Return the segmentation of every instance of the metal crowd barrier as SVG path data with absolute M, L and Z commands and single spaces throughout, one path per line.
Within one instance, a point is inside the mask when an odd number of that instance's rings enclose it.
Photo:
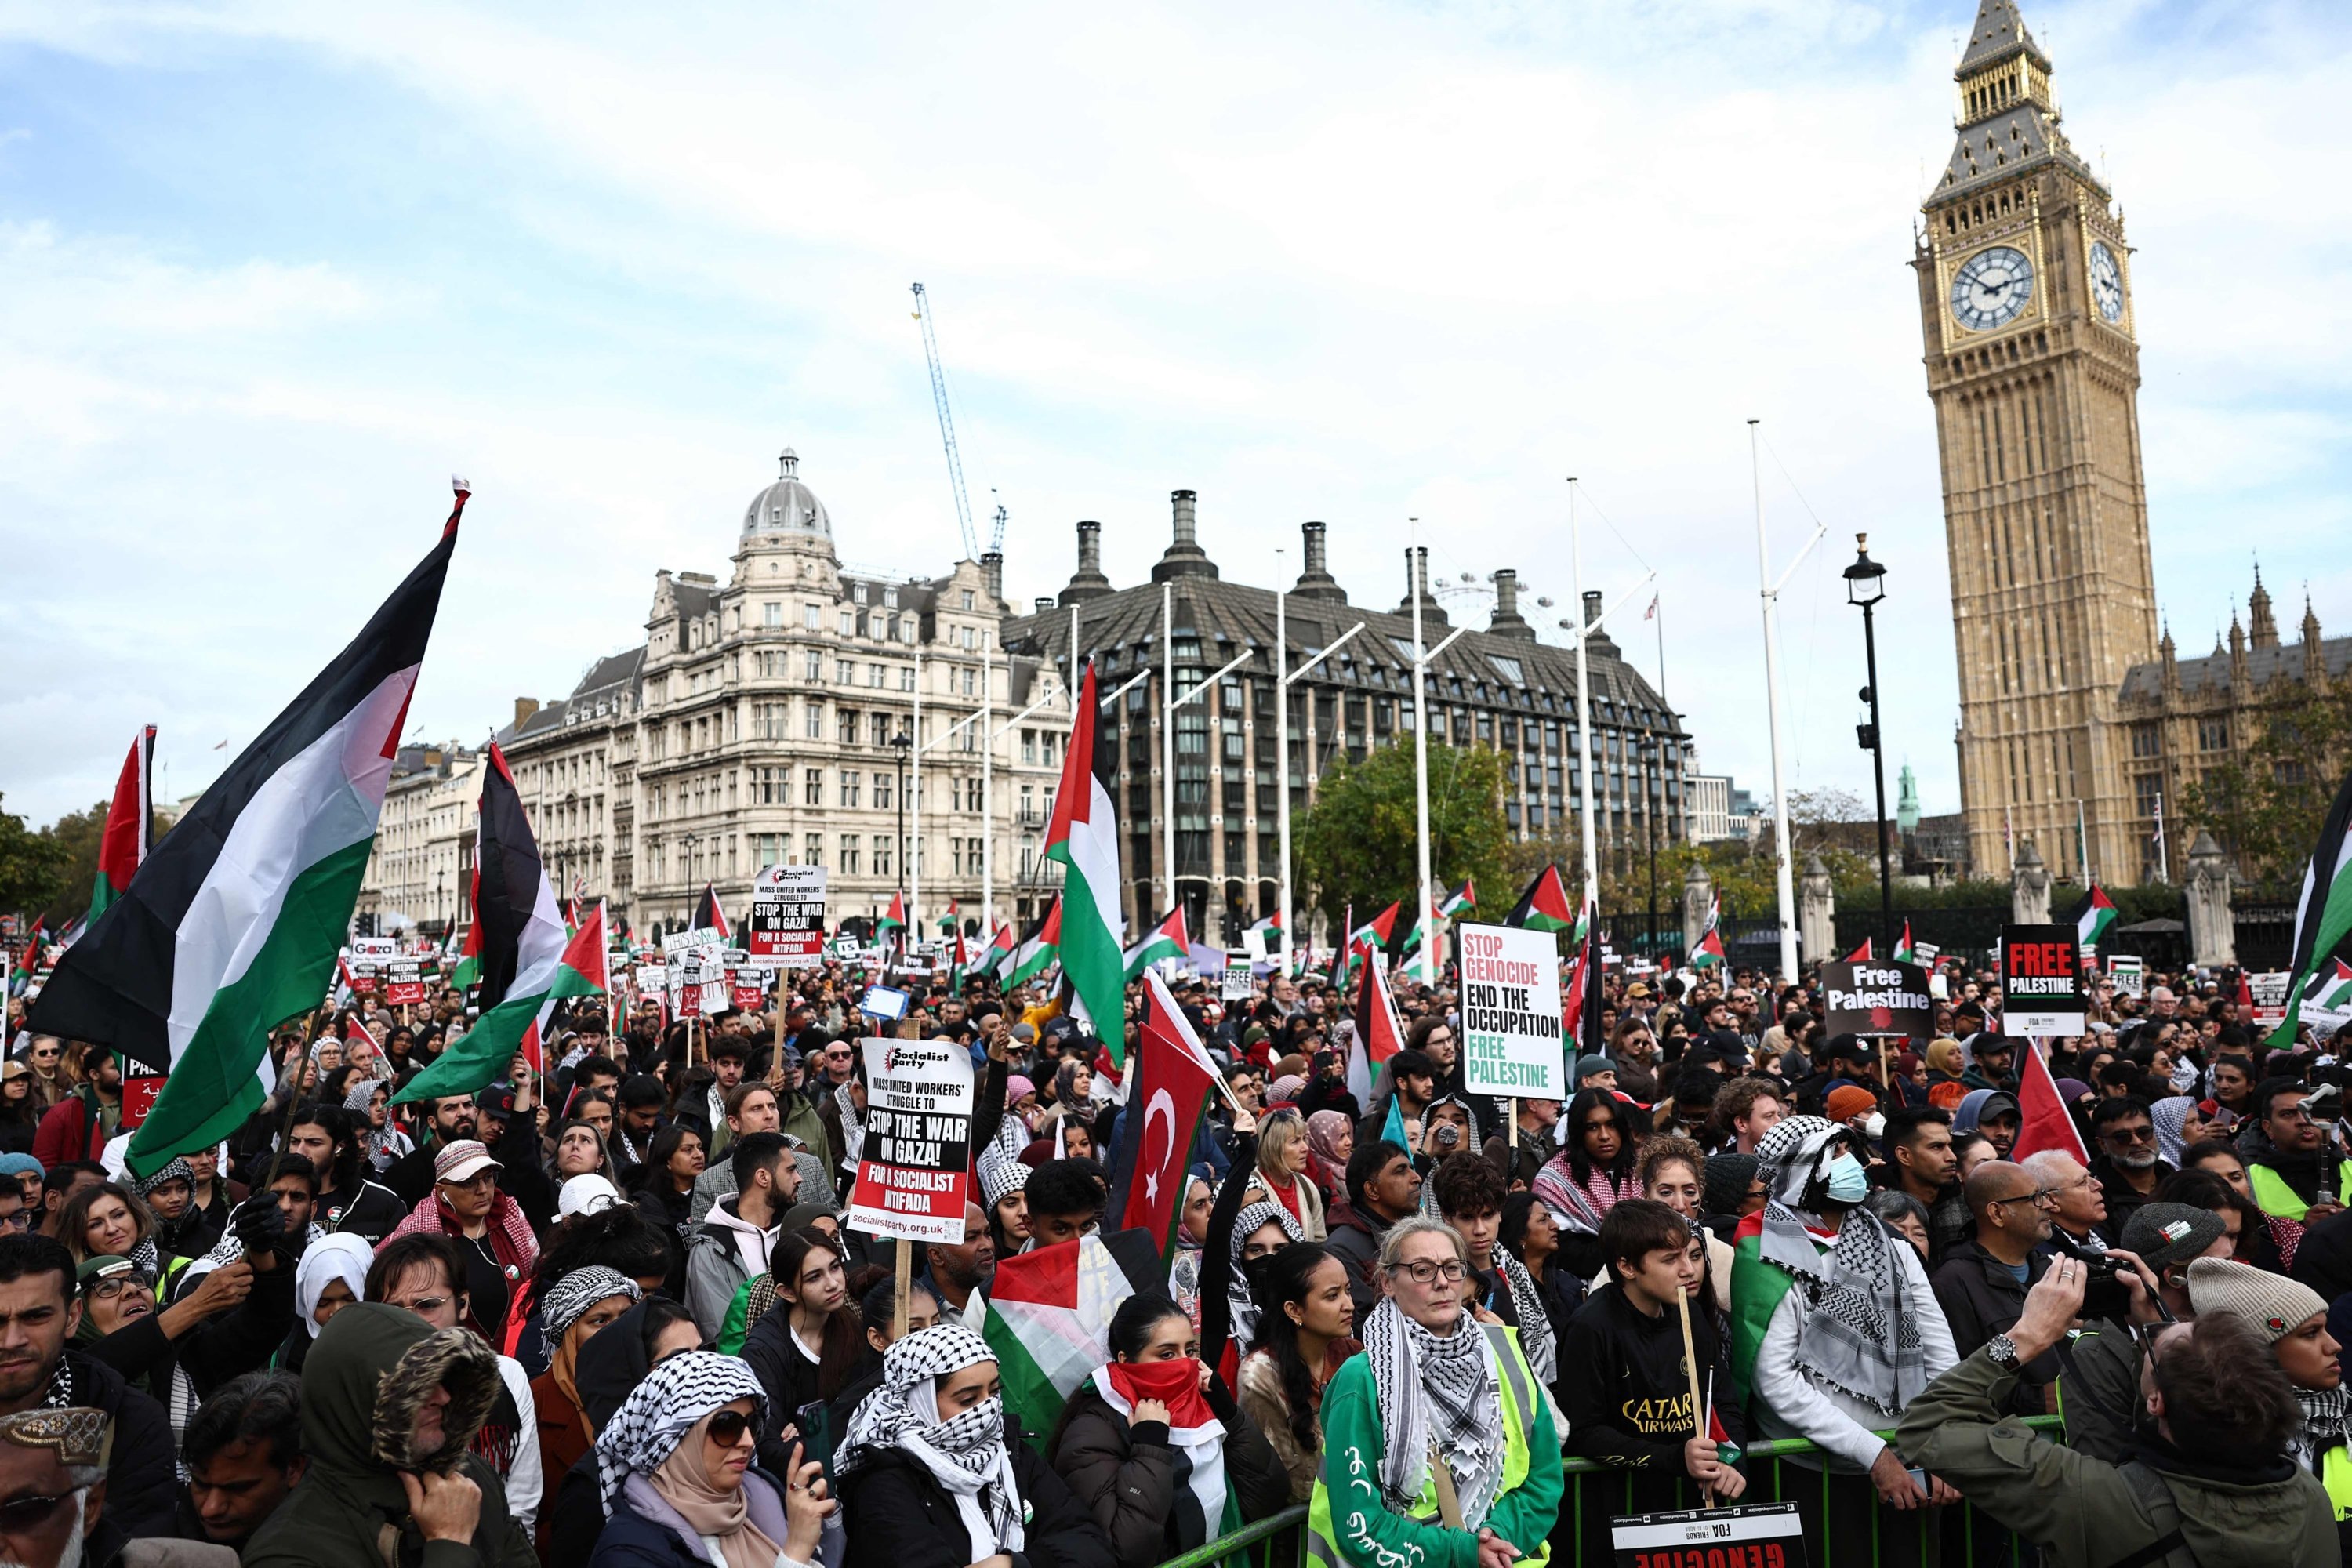
M 1901 1563 L 1944 1563 L 1949 1568 L 2032 1568 L 2038 1558 L 2033 1546 L 1986 1518 L 1966 1500 L 1956 1506 L 1902 1513 L 1876 1505 L 1871 1510 L 1870 1551 L 1865 1563 L 1850 1552 L 1835 1555 L 1829 1539 L 1807 1540 L 1810 1568 L 1878 1568 L 1891 1551 Z M 1166 1568 L 1306 1568 L 1302 1544 L 1307 1507 L 1297 1504 L 1160 1564 Z M 1566 1487 L 1561 1506 L 1568 1551 L 1554 1550 L 1554 1568 L 1610 1568 L 1612 1558 L 1583 1563 L 1576 1551 L 1591 1523 L 1587 1510 L 1605 1510 L 1609 1517 L 1627 1513 L 1633 1477 L 1623 1471 L 1570 1457 L 1561 1461 Z M 1782 1462 L 1819 1451 L 1804 1440 L 1762 1440 L 1739 1451 L 1749 1481 L 1742 1502 L 1802 1501 L 1809 1491 L 1819 1498 L 1824 1517 L 1829 1510 L 1828 1471 Z M 2060 1416 L 2027 1417 L 2024 1424 L 2054 1438 L 2063 1436 Z M 1696 1507 L 1701 1500 L 1686 1480 L 1676 1484 L 1675 1501 L 1658 1507 Z

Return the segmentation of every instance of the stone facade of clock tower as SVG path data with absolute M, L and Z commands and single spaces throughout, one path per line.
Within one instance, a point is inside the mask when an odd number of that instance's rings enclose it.
M 2093 877 L 2116 885 L 2139 880 L 2142 862 L 2125 770 L 2128 734 L 2116 723 L 2118 694 L 2127 668 L 2155 658 L 2158 636 L 2136 397 L 2140 380 L 2124 223 L 2109 192 L 2063 135 L 2049 62 L 2011 0 L 1982 0 L 1959 68 L 1956 143 L 1947 170 L 1925 203 L 1916 249 L 1927 384 L 1937 413 L 1960 700 L 1957 746 L 1970 857 L 1979 875 L 2005 875 L 2015 846 L 2030 838 L 2053 870 L 2079 879 L 2078 811 Z

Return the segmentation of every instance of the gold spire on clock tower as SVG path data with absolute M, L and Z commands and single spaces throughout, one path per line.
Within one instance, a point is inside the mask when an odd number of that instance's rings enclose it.
M 1979 874 L 2005 875 L 2014 845 L 2030 838 L 2055 871 L 2077 879 L 2085 872 L 2075 830 L 2080 812 L 2092 876 L 2115 883 L 2137 880 L 2140 865 L 2115 709 L 2126 669 L 2155 657 L 2158 635 L 2136 399 L 2140 378 L 2132 312 L 2129 248 L 2109 191 L 2067 143 L 2052 81 L 2052 66 L 2011 0 L 1982 0 L 1955 77 L 1958 97 L 1955 144 L 1945 172 L 1925 202 L 1915 249 L 1928 392 L 1936 407 L 1960 695 L 1958 758 L 1971 858 Z

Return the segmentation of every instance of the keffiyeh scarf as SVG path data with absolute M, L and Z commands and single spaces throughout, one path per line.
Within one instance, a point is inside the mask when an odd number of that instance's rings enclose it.
M 1630 1179 L 1622 1182 L 1597 1164 L 1580 1184 L 1565 1152 L 1546 1162 L 1534 1181 L 1532 1191 L 1562 1229 L 1576 1234 L 1597 1235 L 1608 1211 L 1619 1202 L 1632 1184 Z
M 1493 1262 L 1507 1282 L 1519 1334 L 1521 1348 L 1538 1382 L 1549 1386 L 1557 1372 L 1557 1352 L 1549 1318 L 1531 1275 L 1521 1261 L 1497 1245 L 1492 1253 Z
M 2304 1413 L 2300 1446 L 2308 1464 L 2327 1449 L 2352 1440 L 2352 1393 L 2340 1384 L 2332 1389 L 2317 1390 L 2298 1387 L 2294 1392 Z
M 849 1084 L 845 1083 L 835 1088 L 834 1094 L 843 1129 L 845 1151 L 845 1166 L 854 1168 L 861 1162 L 864 1135 L 863 1114 L 853 1102 Z
M 2157 1100 L 2150 1108 L 2150 1116 L 2158 1140 L 2160 1158 L 2178 1169 L 2185 1153 L 2185 1129 L 2188 1119 L 2195 1108 L 2196 1101 L 2184 1095 Z
M 1290 1243 L 1305 1240 L 1302 1227 L 1280 1204 L 1261 1202 L 1245 1205 L 1236 1217 L 1231 1239 L 1231 1268 L 1226 1279 L 1234 1342 L 1244 1350 L 1254 1348 L 1260 1310 L 1249 1286 L 1243 1261 L 1243 1248 L 1248 1237 L 1268 1224 L 1278 1224 Z M 1241 1173 L 1228 1179 L 1245 1179 Z
M 567 1332 L 591 1307 L 615 1297 L 624 1297 L 633 1303 L 643 1298 L 637 1283 L 607 1266 L 594 1265 L 575 1269 L 562 1276 L 541 1295 L 540 1302 L 544 1336 L 550 1345 L 559 1345 Z
M 741 1397 L 752 1400 L 754 1430 L 764 1429 L 767 1400 L 761 1385 L 745 1361 L 709 1351 L 681 1352 L 658 1364 L 635 1387 L 596 1439 L 600 1497 L 607 1519 L 630 1475 L 652 1477 L 689 1430 L 718 1408 Z
M 1416 1505 L 1426 1482 L 1431 1446 L 1433 1442 L 1454 1479 L 1464 1523 L 1474 1531 L 1482 1524 L 1499 1492 L 1506 1447 L 1498 1383 L 1482 1328 L 1465 1312 L 1452 1335 L 1442 1339 L 1402 1313 L 1392 1299 L 1384 1299 L 1368 1314 L 1361 1337 L 1373 1377 L 1378 1412 L 1387 1447 L 1378 1471 L 1384 1500 L 1392 1511 L 1406 1512 Z
M 1818 1117 L 1798 1116 L 1780 1122 L 1758 1147 L 1759 1163 L 1769 1188 L 1759 1241 L 1761 1260 L 1790 1272 L 1806 1308 L 1794 1354 L 1799 1371 L 1811 1380 L 1867 1404 L 1892 1418 L 1907 1407 L 1928 1382 L 1919 1325 L 1906 1305 L 1896 1237 L 1867 1210 L 1850 1211 L 1826 1252 L 1817 1239 L 1822 1229 L 1819 1219 L 1796 1206 L 1818 1173 L 1844 1147 L 1845 1131 Z
M 414 1150 L 409 1139 L 388 1121 L 383 1129 L 373 1127 L 370 1112 L 371 1101 L 378 1089 L 390 1088 L 383 1079 L 362 1079 L 353 1082 L 343 1103 L 356 1125 L 365 1129 L 362 1137 L 364 1155 L 379 1172 Z
M 853 1413 L 835 1460 L 836 1474 L 851 1474 L 883 1451 L 897 1449 L 912 1457 L 953 1497 L 967 1530 L 974 1562 L 1001 1552 L 1020 1554 L 1025 1543 L 1018 1484 L 1004 1440 L 1003 1400 L 993 1396 L 946 1420 L 940 1420 L 935 1394 L 939 1377 L 996 1357 L 981 1336 L 960 1325 L 945 1324 L 907 1335 L 885 1353 L 882 1383 Z

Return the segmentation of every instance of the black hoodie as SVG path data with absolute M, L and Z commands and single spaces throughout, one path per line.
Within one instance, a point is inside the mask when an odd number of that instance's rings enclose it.
M 1608 1506 L 1584 1511 L 1605 1526 L 1600 1537 L 1587 1540 L 1586 1561 L 1607 1561 L 1606 1516 L 1698 1505 L 1695 1488 L 1676 1485 L 1686 1479 L 1682 1449 L 1693 1434 L 1692 1380 L 1685 1367 L 1680 1315 L 1670 1310 L 1652 1318 L 1635 1307 L 1614 1280 L 1589 1297 L 1570 1321 L 1559 1349 L 1554 1394 L 1570 1427 L 1564 1452 L 1627 1473 L 1621 1509 L 1615 1487 L 1603 1489 Z M 1702 1363 L 1698 1382 L 1703 1394 L 1712 1382 L 1716 1419 L 1734 1444 L 1743 1441 L 1746 1430 L 1732 1389 L 1725 1348 L 1706 1311 L 1691 1316 L 1692 1338 Z

